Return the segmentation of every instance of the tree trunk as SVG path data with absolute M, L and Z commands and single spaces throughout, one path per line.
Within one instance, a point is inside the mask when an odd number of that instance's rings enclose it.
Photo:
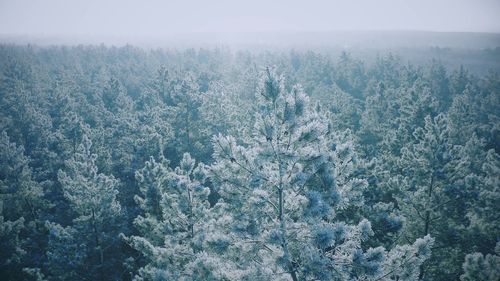
M 279 188 L 278 192 L 279 198 L 279 212 L 280 230 L 282 238 L 282 245 L 284 253 L 284 258 L 287 264 L 289 272 L 291 276 L 293 281 L 298 281 L 296 271 L 290 259 L 290 257 L 287 240 L 286 237 L 286 225 L 284 217 L 284 200 L 283 189 Z
M 427 204 L 425 216 L 424 229 L 423 233 L 425 235 L 429 234 L 430 230 L 430 226 L 431 214 L 430 206 L 432 198 L 434 185 L 434 172 L 433 170 L 431 177 L 431 179 L 428 191 L 427 198 Z
M 97 257 L 99 265 L 98 266 L 99 270 L 98 271 L 99 273 L 98 280 L 104 280 L 104 270 L 103 272 L 104 255 L 102 246 L 100 243 L 99 236 L 96 224 L 95 212 L 92 209 L 92 224 L 96 246 L 96 248 L 98 251 L 98 257 Z
M 424 235 L 428 235 L 430 233 L 430 229 L 431 213 L 430 206 L 432 198 L 434 185 L 434 170 L 433 170 L 431 175 L 431 179 L 428 191 L 427 198 L 427 204 L 425 214 L 424 229 L 423 231 Z M 423 263 L 420 267 L 420 269 L 419 280 L 423 279 L 425 272 L 424 264 Z

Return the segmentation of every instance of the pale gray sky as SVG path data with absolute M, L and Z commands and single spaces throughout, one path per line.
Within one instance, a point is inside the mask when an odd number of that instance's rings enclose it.
M 104 35 L 150 37 L 167 35 L 173 33 L 198 32 L 282 31 L 376 30 L 406 30 L 500 32 L 500 0 L 345 0 L 341 1 L 315 0 L 253 0 L 249 1 L 227 0 L 170 0 L 166 1 L 152 0 L 0 0 L 0 34 L 47 35 Z

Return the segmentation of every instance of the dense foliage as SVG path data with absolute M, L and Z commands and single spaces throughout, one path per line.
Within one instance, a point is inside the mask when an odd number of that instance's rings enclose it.
M 317 52 L 232 52 L 227 49 L 145 50 L 128 46 L 122 48 L 89 46 L 44 48 L 1 45 L 0 54 L 0 280 L 426 280 L 498 280 L 500 273 L 500 77 L 495 72 L 476 77 L 464 67 L 453 69 L 433 59 L 427 65 L 412 65 L 393 55 L 380 55 L 371 63 L 343 53 L 339 56 Z

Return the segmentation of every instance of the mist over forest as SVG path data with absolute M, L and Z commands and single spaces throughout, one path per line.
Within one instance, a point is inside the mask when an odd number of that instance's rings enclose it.
M 0 280 L 357 280 L 500 281 L 500 23 L 495 16 L 500 4 L 489 0 L 432 3 L 428 1 L 408 1 L 408 6 L 392 0 L 380 1 L 379 5 L 363 0 L 364 9 L 346 1 L 289 2 L 289 6 L 262 2 L 236 4 L 223 0 L 210 4 L 189 0 L 198 10 L 176 1 L 149 1 L 143 6 L 131 1 L 77 2 L 20 0 L 0 2 Z

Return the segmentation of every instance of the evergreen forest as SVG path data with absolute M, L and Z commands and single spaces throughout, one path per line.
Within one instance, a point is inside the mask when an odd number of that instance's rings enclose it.
M 0 280 L 138 280 L 357 280 L 500 281 L 500 76 L 495 64 L 500 56 L 498 48 L 475 53 L 441 49 L 449 61 L 474 61 L 459 65 L 440 60 L 435 49 L 421 49 L 417 60 L 386 51 L 368 58 L 362 54 L 296 49 L 250 50 L 221 47 L 161 49 L 127 45 L 119 47 L 100 45 L 49 46 L 0 44 Z

